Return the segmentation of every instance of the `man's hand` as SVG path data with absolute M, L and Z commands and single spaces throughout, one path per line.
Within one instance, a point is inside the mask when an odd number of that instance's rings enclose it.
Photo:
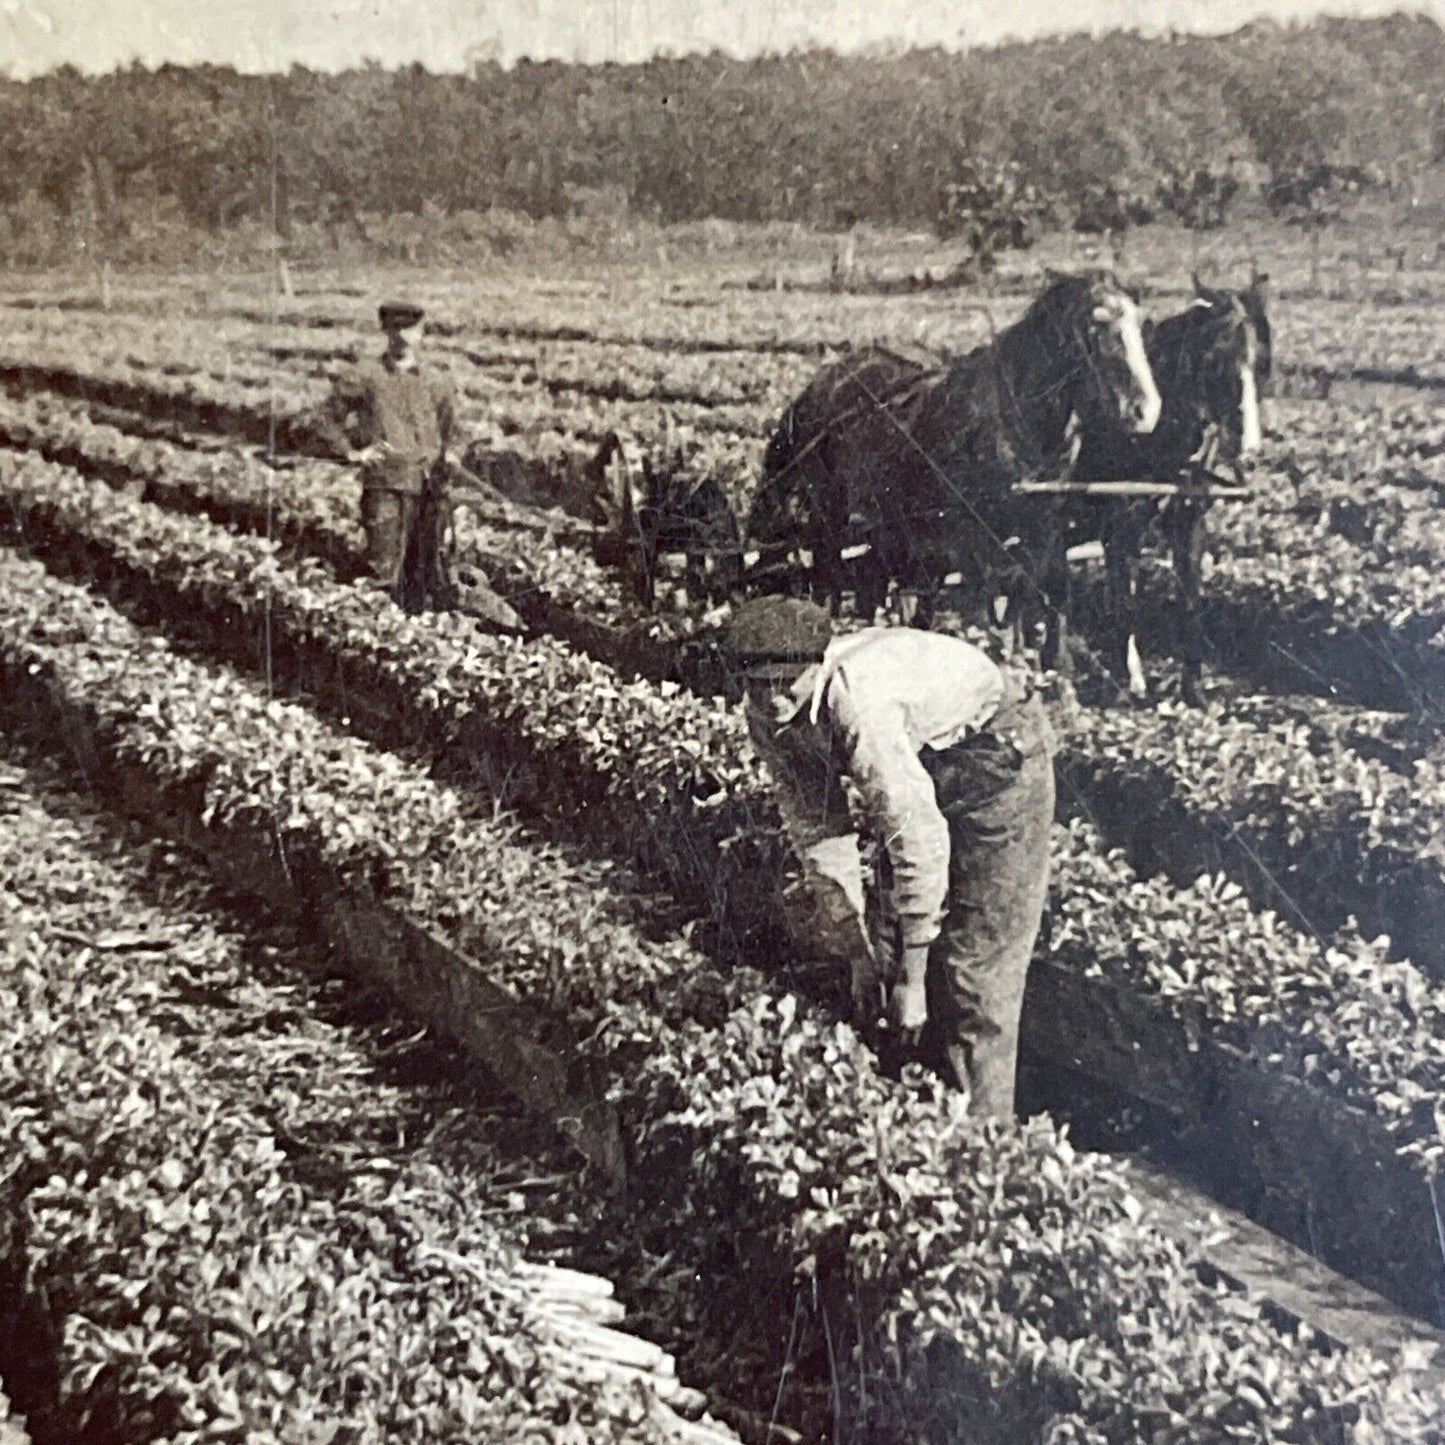
M 382 460 L 395 453 L 395 446 L 388 441 L 382 440 L 360 449 L 354 450 L 348 456 L 349 462 L 354 465 L 363 465 Z
M 929 945 L 910 945 L 904 948 L 901 963 L 901 976 L 891 991 L 889 1017 L 890 1026 L 902 1042 L 910 1046 L 917 1044 L 918 1036 L 928 1017 L 926 978 Z

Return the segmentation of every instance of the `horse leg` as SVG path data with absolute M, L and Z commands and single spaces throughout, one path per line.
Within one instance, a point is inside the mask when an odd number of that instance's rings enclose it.
M 806 540 L 811 557 L 808 593 L 812 600 L 826 606 L 832 616 L 836 617 L 840 611 L 842 590 L 842 544 L 838 541 L 839 531 L 827 516 L 817 515 L 811 518 Z
M 817 538 L 810 538 L 808 548 L 810 555 L 807 566 L 806 594 L 810 600 L 823 605 L 831 605 L 833 582 L 826 545 Z
M 1046 605 L 1044 638 L 1041 659 L 1044 669 L 1056 671 L 1062 681 L 1072 682 L 1073 666 L 1069 635 L 1067 588 L 1064 596 L 1057 598 L 1051 596 Z
M 935 621 L 938 593 L 936 583 L 931 579 L 927 579 L 919 588 L 916 594 L 916 605 L 911 625 L 924 630 L 930 629 Z
M 1202 507 L 1191 504 L 1180 505 L 1173 521 L 1174 561 L 1179 590 L 1180 623 L 1183 655 L 1181 678 L 1181 697 L 1190 707 L 1200 704 L 1199 688 L 1205 644 L 1200 604 L 1201 571 L 1205 538 Z
M 1139 650 L 1136 597 L 1139 565 L 1137 558 L 1130 558 L 1127 567 L 1127 584 L 1130 601 L 1124 644 L 1124 662 L 1131 696 L 1142 701 L 1148 698 L 1150 686 Z
M 691 607 L 710 600 L 713 588 L 710 572 L 711 557 L 696 542 L 689 540 L 684 553 L 684 583 L 687 605 Z
M 855 599 L 858 615 L 864 622 L 872 624 L 878 611 L 886 602 L 889 580 L 888 571 L 876 548 L 867 555 L 859 559 Z
M 1103 540 L 1113 641 L 1113 666 L 1126 678 L 1130 694 L 1137 699 L 1147 698 L 1149 686 L 1138 649 L 1138 597 L 1139 555 L 1142 537 L 1129 509 L 1124 506 L 1106 521 Z
M 653 509 L 649 507 L 637 516 L 638 540 L 639 589 L 645 606 L 651 611 L 656 606 L 656 578 L 661 546 L 660 520 Z
M 1129 565 L 1122 525 L 1111 507 L 1105 521 L 1101 540 L 1104 554 L 1109 635 L 1111 639 L 1110 664 L 1116 676 L 1128 675 L 1130 647 L 1133 637 L 1132 605 L 1128 596 Z
M 1064 682 L 1072 682 L 1072 659 L 1069 643 L 1068 632 L 1071 597 L 1070 577 L 1064 539 L 1061 534 L 1050 547 L 1044 578 L 1045 635 L 1041 660 L 1045 669 L 1056 670 Z
M 986 587 L 984 593 L 985 622 L 988 631 L 1006 658 L 1015 655 L 1017 651 L 1017 627 L 1012 596 L 1007 589 L 997 590 L 993 587 Z M 975 606 L 977 599 L 971 599 Z
M 935 619 L 941 582 L 941 578 L 935 568 L 925 560 L 919 558 L 912 568 L 916 602 L 910 625 L 925 630 L 932 628 Z
M 830 615 L 835 618 L 840 615 L 844 585 L 843 571 L 844 567 L 840 548 L 828 547 L 815 554 L 815 569 L 822 568 L 819 574 L 821 587 Z
M 1016 661 L 1022 657 L 1031 620 L 1022 587 L 1016 577 L 1004 578 L 1001 591 L 989 594 L 988 605 L 990 622 L 997 633 L 1006 658 Z

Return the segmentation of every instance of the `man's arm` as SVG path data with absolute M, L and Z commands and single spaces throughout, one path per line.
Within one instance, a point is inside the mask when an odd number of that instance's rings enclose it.
M 351 458 L 353 453 L 373 447 L 381 440 L 370 390 L 365 378 L 354 372 L 345 372 L 335 380 L 331 394 L 321 407 L 315 419 L 315 429 L 333 455 Z
M 767 764 L 786 833 L 802 863 L 802 878 L 783 897 L 787 927 L 800 946 L 817 956 L 847 962 L 851 970 L 851 990 L 856 1010 L 866 1027 L 877 1017 L 879 1001 L 876 961 L 868 934 L 858 839 L 841 794 L 832 799 L 814 795 L 795 774 L 785 754 L 774 743 L 766 727 L 750 716 L 750 727 L 756 747 Z
M 858 699 L 851 691 L 842 668 L 829 686 L 828 702 L 831 721 L 849 759 L 849 768 L 864 810 L 888 850 L 893 872 L 893 899 L 902 934 L 901 974 L 891 992 L 889 1014 L 893 1026 L 912 1038 L 927 1020 L 926 972 L 929 952 L 945 914 L 951 841 L 947 822 L 938 808 L 934 787 L 907 733 L 901 704 L 894 698 Z
M 902 706 L 896 699 L 883 697 L 858 698 L 849 686 L 845 664 L 832 679 L 827 698 L 830 719 L 846 753 L 850 772 L 868 819 L 888 850 L 893 872 L 895 905 L 905 945 L 927 948 L 939 934 L 946 908 L 950 843 L 948 824 L 938 807 L 934 787 L 907 732 Z

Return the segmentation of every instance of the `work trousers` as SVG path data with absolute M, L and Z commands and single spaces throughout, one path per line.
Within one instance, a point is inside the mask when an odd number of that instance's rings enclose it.
M 1020 1017 L 1028 969 L 1048 890 L 1050 835 L 1055 800 L 1054 738 L 1041 701 L 1037 696 L 1004 706 L 984 731 L 939 754 L 925 749 L 920 758 L 933 779 L 938 803 L 949 824 L 951 846 L 948 909 L 941 933 L 930 952 L 927 977 L 929 1019 L 920 1039 L 920 1055 L 950 1083 L 969 1092 L 971 1111 L 981 1116 L 1007 1119 L 1013 1116 Z
M 454 600 L 446 561 L 449 511 L 442 480 L 429 475 L 418 487 L 364 481 L 362 493 L 362 519 L 367 538 L 368 565 L 373 577 L 382 582 L 403 610 L 413 614 L 428 606 L 450 607 Z

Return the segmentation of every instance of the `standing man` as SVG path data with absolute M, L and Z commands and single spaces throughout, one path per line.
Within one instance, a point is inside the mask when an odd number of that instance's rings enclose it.
M 447 452 L 457 432 L 455 394 L 449 375 L 422 367 L 417 352 L 423 328 L 424 310 L 414 303 L 393 301 L 379 307 L 380 324 L 387 341 L 382 357 L 362 363 L 339 380 L 322 423 L 336 443 L 361 470 L 362 520 L 366 532 L 368 568 L 408 613 L 427 606 L 448 607 L 456 603 L 456 591 L 447 571 L 446 549 L 451 510 L 446 494 Z
M 890 1026 L 949 1082 L 970 1092 L 972 1110 L 982 1117 L 1013 1118 L 1019 1021 L 1026 975 L 1047 894 L 1050 828 L 1054 809 L 1053 736 L 1041 702 L 1025 682 L 961 639 L 911 628 L 872 628 L 834 640 L 828 612 L 798 598 L 762 598 L 738 608 L 724 633 L 724 653 L 743 686 L 750 731 L 776 783 L 786 826 L 802 857 L 827 952 L 842 953 L 853 966 L 854 1001 L 866 1028 L 880 1001 L 865 922 L 857 840 L 842 782 L 849 779 L 868 825 L 888 853 L 900 960 L 887 1007 Z

